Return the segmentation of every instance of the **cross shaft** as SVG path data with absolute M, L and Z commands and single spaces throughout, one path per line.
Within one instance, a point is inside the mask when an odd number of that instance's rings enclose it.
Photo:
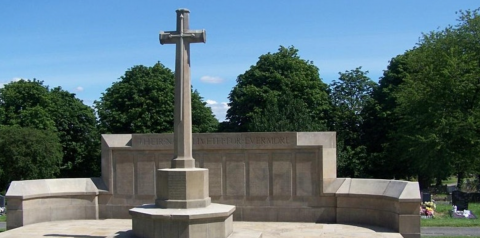
M 175 97 L 174 120 L 174 157 L 172 161 L 172 168 L 195 168 L 195 161 L 192 155 L 192 126 L 191 103 L 191 87 L 190 64 L 190 43 L 195 43 L 206 42 L 206 34 L 205 30 L 189 30 L 189 9 L 177 9 L 177 22 L 176 31 L 161 31 L 159 37 L 161 44 L 176 44 L 175 79 Z

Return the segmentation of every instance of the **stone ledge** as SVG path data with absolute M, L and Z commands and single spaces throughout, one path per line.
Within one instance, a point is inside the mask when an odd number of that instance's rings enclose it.
M 181 220 L 185 220 L 208 219 L 222 217 L 227 217 L 231 215 L 235 210 L 235 206 L 227 205 L 212 203 L 208 207 L 202 208 L 180 209 L 165 209 L 156 207 L 154 204 L 149 204 L 134 208 L 129 211 L 132 216 L 136 216 L 147 217 L 151 219 L 158 219 Z
M 72 179 L 49 179 L 37 180 L 15 181 L 12 182 L 7 192 L 6 197 L 7 199 L 20 199 L 24 200 L 38 198 L 47 197 L 70 196 L 95 196 L 100 193 L 91 178 L 74 178 Z

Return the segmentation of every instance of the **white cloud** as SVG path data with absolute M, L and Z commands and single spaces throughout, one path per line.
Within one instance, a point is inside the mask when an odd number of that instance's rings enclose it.
M 201 81 L 205 83 L 216 84 L 222 83 L 224 80 L 225 79 L 215 76 L 202 76 L 200 79 Z
M 207 106 L 211 108 L 215 116 L 220 122 L 225 121 L 226 113 L 226 112 L 229 108 L 227 102 L 223 102 L 219 103 L 217 101 L 208 99 L 207 101 L 206 99 Z
M 22 79 L 23 78 L 16 77 L 12 78 L 10 81 L 4 82 L 0 82 L 0 88 L 3 88 L 5 84 L 7 84 L 11 82 L 16 82 Z
M 83 87 L 79 86 L 74 89 L 78 92 L 81 92 L 85 89 Z

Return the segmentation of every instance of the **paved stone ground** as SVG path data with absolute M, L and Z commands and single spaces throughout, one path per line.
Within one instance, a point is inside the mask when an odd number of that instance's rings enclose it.
M 480 227 L 474 227 L 470 228 L 464 227 L 465 228 L 447 227 L 422 227 L 421 230 L 422 236 L 451 236 L 458 235 L 465 236 L 480 237 Z
M 60 221 L 40 223 L 30 225 L 0 233 L 0 238 L 22 238 L 26 237 L 31 238 L 59 237 L 68 238 L 134 238 L 131 229 L 131 220 L 125 219 L 109 219 L 107 220 L 90 220 Z M 301 237 L 306 238 L 334 238 L 345 237 L 368 238 L 401 238 L 401 235 L 381 228 L 368 228 L 348 225 L 334 224 L 294 223 L 268 222 L 234 222 L 234 232 L 249 231 L 261 231 L 264 238 L 297 238 Z

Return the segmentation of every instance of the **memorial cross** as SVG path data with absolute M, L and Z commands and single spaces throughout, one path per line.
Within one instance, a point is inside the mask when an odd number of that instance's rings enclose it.
M 179 9 L 176 11 L 177 15 L 176 31 L 161 31 L 159 37 L 161 44 L 176 44 L 175 79 L 174 126 L 174 157 L 172 161 L 172 168 L 195 168 L 195 161 L 192 155 L 192 127 L 191 104 L 191 89 L 190 66 L 190 43 L 206 42 L 206 34 L 205 30 L 189 30 L 189 9 Z

